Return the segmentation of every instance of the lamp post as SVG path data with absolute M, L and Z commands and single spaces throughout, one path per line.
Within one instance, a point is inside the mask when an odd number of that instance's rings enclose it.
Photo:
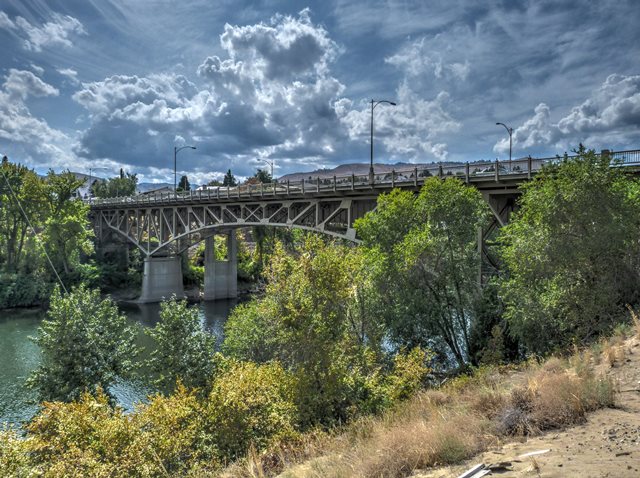
M 274 162 L 276 161 L 272 160 L 271 161 L 264 159 L 262 159 L 260 160 L 266 163 L 270 166 L 270 171 L 271 179 L 272 183 L 274 179 L 273 175 L 274 171 Z
M 502 125 L 507 131 L 509 135 L 509 171 L 511 171 L 512 167 L 512 140 L 513 128 L 511 128 L 500 122 L 497 122 L 496 125 Z
M 182 150 L 185 149 L 191 149 L 195 150 L 197 148 L 193 146 L 183 146 L 179 148 L 175 146 L 174 147 L 174 196 L 177 196 L 177 153 Z
M 373 154 L 373 147 L 374 115 L 373 117 L 374 108 L 380 104 L 385 103 L 395 107 L 397 103 L 386 100 L 380 100 L 376 101 L 372 99 L 371 102 L 371 110 L 370 133 L 370 161 L 369 180 L 369 184 L 372 185 L 374 184 Z

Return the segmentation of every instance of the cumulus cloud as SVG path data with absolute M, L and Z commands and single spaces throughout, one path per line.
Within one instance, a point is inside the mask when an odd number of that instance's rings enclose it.
M 595 132 L 599 132 L 615 128 L 640 127 L 640 75 L 627 76 L 612 74 L 605 81 L 591 96 L 579 106 L 572 108 L 570 114 L 561 119 L 557 125 L 563 135 Z
M 640 124 L 640 75 L 627 76 L 614 74 L 609 76 L 602 85 L 598 88 L 581 104 L 572 108 L 570 112 L 556 123 L 551 120 L 551 110 L 545 103 L 541 103 L 534 109 L 534 115 L 514 130 L 513 137 L 514 148 L 528 149 L 538 146 L 554 146 L 560 148 L 566 148 L 581 142 L 590 147 L 606 146 L 607 139 L 615 136 L 616 141 L 629 144 L 640 137 L 638 128 Z M 508 151 L 508 138 L 494 144 L 494 151 L 499 152 Z
M 72 47 L 71 35 L 83 35 L 87 33 L 82 23 L 76 18 L 71 16 L 54 13 L 49 21 L 40 26 L 34 25 L 22 17 L 18 16 L 12 21 L 5 12 L 0 12 L 0 28 L 13 31 L 23 38 L 23 48 L 36 52 L 41 52 L 43 48 L 55 46 Z
M 55 87 L 46 83 L 29 71 L 23 70 L 10 69 L 3 85 L 4 91 L 8 98 L 14 100 L 19 99 L 24 100 L 29 96 L 37 97 L 56 96 L 60 93 Z
M 11 69 L 0 89 L 0 144 L 4 143 L 11 147 L 11 151 L 19 150 L 26 158 L 31 158 L 33 162 L 39 162 L 48 166 L 59 165 L 68 165 L 73 156 L 64 147 L 71 141 L 64 133 L 49 126 L 47 122 L 32 115 L 25 102 L 30 96 L 37 97 L 58 95 L 58 90 L 52 86 L 46 83 L 29 71 Z
M 329 73 L 329 65 L 339 49 L 329 38 L 325 29 L 312 23 L 306 10 L 295 17 L 278 15 L 272 18 L 270 23 L 245 26 L 226 25 L 219 41 L 227 57 L 212 56 L 205 59 L 198 68 L 198 75 L 207 82 L 208 88 L 199 88 L 181 75 L 152 75 L 145 77 L 116 75 L 99 82 L 87 83 L 72 97 L 90 113 L 91 125 L 82 135 L 78 153 L 94 158 L 114 157 L 122 154 L 126 160 L 146 166 L 171 149 L 175 136 L 180 135 L 187 143 L 198 143 L 198 151 L 189 154 L 189 162 L 197 167 L 213 167 L 204 155 L 215 157 L 216 167 L 226 170 L 232 157 L 239 174 L 248 174 L 254 170 L 252 161 L 256 156 L 266 157 L 320 159 L 333 150 L 335 141 L 345 137 L 333 107 L 345 87 Z M 141 142 L 155 153 L 144 158 L 134 157 Z M 122 137 L 122 130 L 127 130 L 128 139 Z

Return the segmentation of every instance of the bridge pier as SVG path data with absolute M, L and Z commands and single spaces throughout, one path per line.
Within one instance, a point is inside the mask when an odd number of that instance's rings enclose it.
M 232 298 L 237 298 L 237 242 L 235 231 L 231 230 L 228 234 L 227 239 L 227 260 L 221 261 L 215 259 L 215 245 L 214 236 L 209 236 L 205 240 L 204 281 L 204 300 L 212 300 Z
M 174 294 L 179 298 L 184 298 L 185 296 L 183 285 L 183 279 L 180 256 L 160 257 L 151 257 L 144 258 L 144 270 L 143 274 L 141 295 L 136 301 L 140 303 L 148 303 L 159 302 L 165 299 L 169 299 Z

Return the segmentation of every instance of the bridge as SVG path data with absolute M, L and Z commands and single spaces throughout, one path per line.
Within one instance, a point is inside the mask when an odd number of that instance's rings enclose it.
M 256 226 L 288 227 L 314 231 L 355 242 L 360 242 L 353 226 L 356 220 L 375 208 L 377 196 L 397 187 L 418 192 L 426 179 L 433 177 L 447 178 L 456 177 L 479 190 L 492 212 L 492 220 L 478 233 L 478 245 L 484 267 L 480 267 L 480 280 L 498 266 L 486 246 L 486 239 L 507 223 L 516 205 L 520 185 L 529 180 L 546 165 L 561 161 L 564 157 L 556 156 L 548 158 L 528 158 L 506 161 L 463 163 L 453 166 L 439 165 L 396 170 L 374 175 L 355 175 L 326 177 L 310 176 L 302 180 L 242 185 L 235 187 L 217 187 L 195 192 L 152 194 L 115 198 L 91 200 L 92 220 L 100 243 L 107 242 L 114 233 L 137 246 L 145 256 L 141 302 L 155 302 L 172 294 L 183 295 L 180 253 L 201 241 L 205 241 L 205 273 L 204 298 L 208 300 L 237 296 L 237 270 L 235 229 Z M 600 153 L 610 156 L 613 165 L 635 169 L 640 167 L 640 150 L 611 152 L 605 150 Z M 215 260 L 214 239 L 215 234 L 226 234 L 228 257 L 224 262 Z

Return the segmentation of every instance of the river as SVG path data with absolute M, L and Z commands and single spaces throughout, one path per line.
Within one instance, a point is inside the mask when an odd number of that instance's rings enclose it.
M 41 310 L 0 310 L 0 429 L 4 424 L 15 425 L 31 418 L 37 410 L 34 394 L 24 386 L 25 378 L 38 366 L 40 358 L 39 347 L 28 337 L 37 335 L 37 328 L 45 316 L 45 312 Z M 198 309 L 203 328 L 216 336 L 218 345 L 222 341 L 224 324 L 237 301 L 233 300 L 221 300 L 219 301 L 198 303 L 192 306 Z M 142 368 L 139 379 L 123 380 L 114 386 L 112 391 L 121 406 L 127 410 L 131 409 L 134 403 L 142 401 L 151 390 L 148 386 L 149 380 Z M 151 328 L 159 319 L 159 304 L 122 304 L 120 309 L 132 323 L 138 323 Z M 152 344 L 148 336 L 141 332 L 138 338 L 139 344 L 146 348 L 139 360 L 143 360 L 149 355 Z

